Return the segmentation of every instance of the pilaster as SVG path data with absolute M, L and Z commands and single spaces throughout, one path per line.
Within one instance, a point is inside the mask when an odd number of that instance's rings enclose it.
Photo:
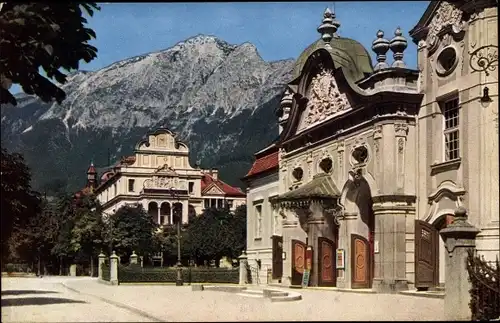
M 373 197 L 373 209 L 375 220 L 375 233 L 374 242 L 378 247 L 378 252 L 375 253 L 374 270 L 373 289 L 381 293 L 395 293 L 399 291 L 408 289 L 408 283 L 406 275 L 406 222 L 407 217 L 415 218 L 415 197 L 402 195 L 401 196 L 393 195 L 391 196 L 379 196 Z

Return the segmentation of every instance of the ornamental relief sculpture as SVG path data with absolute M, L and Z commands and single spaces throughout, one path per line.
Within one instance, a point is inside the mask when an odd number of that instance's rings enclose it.
M 153 176 L 152 178 L 145 181 L 144 183 L 144 187 L 147 188 L 160 188 L 184 190 L 186 189 L 186 182 L 181 180 L 177 177 L 163 176 Z
M 453 31 L 454 33 L 458 33 L 463 30 L 465 23 L 462 19 L 463 12 L 449 2 L 443 1 L 440 5 L 430 23 L 428 26 L 427 42 L 432 48 L 436 45 L 438 38 L 439 33 L 445 26 L 452 25 Z
M 338 86 L 331 70 L 324 69 L 312 78 L 308 94 L 309 100 L 308 107 L 302 128 L 310 126 L 342 111 L 349 109 L 350 105 L 345 94 L 339 92 Z

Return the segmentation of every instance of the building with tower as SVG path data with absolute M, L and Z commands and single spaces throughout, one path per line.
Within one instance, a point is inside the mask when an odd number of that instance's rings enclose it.
M 244 179 L 247 183 L 247 251 L 249 264 L 256 277 L 252 281 L 263 281 L 270 269 L 272 282 L 287 285 L 301 285 L 305 272 L 310 272 L 309 286 L 333 286 L 350 289 L 369 288 L 379 292 L 396 292 L 402 290 L 443 288 L 446 281 L 444 266 L 446 251 L 438 232 L 453 220 L 457 209 L 464 206 L 468 211 L 468 221 L 481 230 L 476 243 L 478 251 L 489 261 L 499 256 L 499 165 L 498 144 L 497 1 L 433 1 L 409 35 L 418 46 L 418 70 L 407 68 L 404 57 L 407 41 L 399 27 L 388 37 L 381 31 L 377 32 L 372 48 L 376 55 L 376 63 L 372 64 L 369 52 L 357 41 L 339 36 L 337 32 L 341 24 L 328 8 L 318 29 L 322 37 L 303 51 L 296 61 L 292 79 L 285 87 L 278 110 L 279 139 L 270 146 L 258 152 L 252 168 Z
M 212 207 L 221 208 L 227 208 L 232 211 L 246 202 L 246 195 L 238 188 L 228 185 L 219 178 L 218 171 L 214 169 L 206 170 L 191 166 L 189 162 L 189 150 L 186 144 L 178 140 L 172 132 L 167 129 L 161 128 L 147 134 L 145 138 L 135 145 L 135 155 L 125 157 L 101 174 L 99 180 L 96 169 L 92 163 L 87 172 L 87 183 L 85 188 L 77 193 L 77 197 L 86 194 L 93 193 L 102 205 L 104 214 L 112 214 L 122 206 L 141 204 L 157 224 L 173 224 L 175 214 L 179 214 L 183 223 L 187 223 L 190 217 L 200 214 L 203 209 Z

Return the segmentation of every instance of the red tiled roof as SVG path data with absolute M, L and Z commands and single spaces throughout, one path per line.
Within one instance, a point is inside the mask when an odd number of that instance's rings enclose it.
M 231 186 L 219 179 L 215 180 L 210 174 L 203 174 L 203 176 L 201 180 L 201 190 L 202 192 L 206 189 L 213 184 L 216 186 L 227 195 L 237 197 L 243 197 L 247 195 L 244 193 L 239 189 Z
M 275 168 L 278 167 L 279 162 L 278 153 L 277 151 L 274 152 L 260 157 L 256 159 L 252 166 L 252 167 L 245 177 L 246 178 L 256 175 Z

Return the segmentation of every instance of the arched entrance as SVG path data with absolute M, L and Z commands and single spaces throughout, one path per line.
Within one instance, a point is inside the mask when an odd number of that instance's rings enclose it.
M 155 202 L 150 202 L 148 205 L 148 212 L 149 216 L 153 219 L 154 223 L 158 223 L 158 204 Z
M 171 224 L 171 207 L 169 203 L 168 202 L 164 202 L 161 204 L 160 211 L 160 224 L 162 225 Z
M 188 222 L 191 222 L 195 217 L 196 219 L 196 211 L 194 206 L 190 204 L 188 206 Z
M 172 209 L 173 220 L 173 224 L 177 224 L 177 222 L 181 222 L 182 225 L 182 211 L 183 207 L 182 203 L 181 203 L 178 202 L 173 204 Z
M 346 260 L 346 264 L 350 269 L 351 288 L 371 288 L 373 282 L 375 262 L 374 252 L 375 222 L 371 189 L 369 184 L 364 177 L 354 174 L 350 174 L 353 178 L 348 181 L 344 187 L 341 202 L 343 205 L 346 213 L 356 215 L 355 221 L 347 227 L 347 223 L 344 222 L 339 229 L 339 233 L 345 240 L 345 246 L 348 243 L 349 252 L 345 253 Z
M 444 258 L 446 257 L 446 251 L 444 243 L 438 232 L 443 229 L 453 221 L 454 217 L 450 214 L 444 214 L 436 219 L 432 224 L 421 220 L 416 220 L 415 225 L 415 287 L 419 290 L 427 290 L 435 287 L 440 284 L 444 284 L 445 276 Z

